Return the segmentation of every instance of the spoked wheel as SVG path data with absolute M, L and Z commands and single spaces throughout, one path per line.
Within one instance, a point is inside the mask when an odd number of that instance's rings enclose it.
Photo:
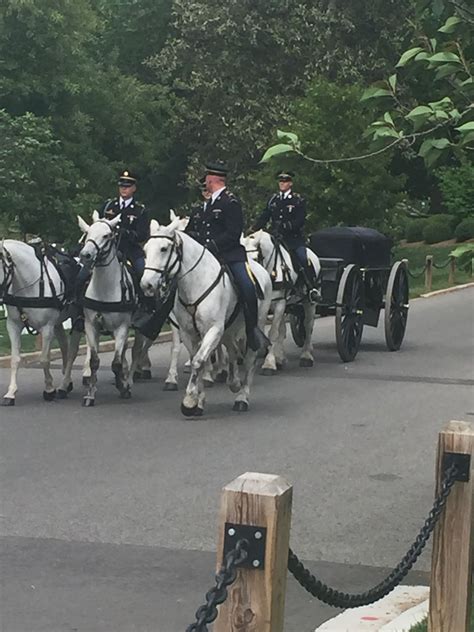
M 306 337 L 306 333 L 304 321 L 305 321 L 304 307 L 302 305 L 298 305 L 294 307 L 294 311 L 290 312 L 289 318 L 290 326 L 293 339 L 296 345 L 301 348 L 303 348 Z
M 387 285 L 385 300 L 385 338 L 387 347 L 391 351 L 399 350 L 404 338 L 407 322 L 409 303 L 409 284 L 408 275 L 405 263 L 401 261 L 397 261 L 392 267 L 390 273 Z
M 338 286 L 335 323 L 336 325 L 336 338 L 338 351 L 341 358 L 344 362 L 351 362 L 356 356 L 359 348 L 363 330 L 363 285 L 359 268 L 355 264 L 351 264 L 345 267 L 345 268 Z

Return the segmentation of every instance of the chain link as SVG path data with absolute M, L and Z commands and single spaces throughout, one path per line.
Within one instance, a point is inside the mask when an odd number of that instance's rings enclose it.
M 403 579 L 421 554 L 443 510 L 450 492 L 457 478 L 457 465 L 452 465 L 446 472 L 442 482 L 440 492 L 435 500 L 431 511 L 415 541 L 397 567 L 382 581 L 373 588 L 362 593 L 354 594 L 343 593 L 328 586 L 313 576 L 303 565 L 290 548 L 289 552 L 288 569 L 303 587 L 316 598 L 331 606 L 342 608 L 352 608 L 370 604 L 382 598 L 392 591 Z
M 244 562 L 248 555 L 247 551 L 248 541 L 244 539 L 237 541 L 235 548 L 228 552 L 220 570 L 216 575 L 216 585 L 206 593 L 206 604 L 202 605 L 196 612 L 196 622 L 186 628 L 186 632 L 208 632 L 207 624 L 212 623 L 218 616 L 217 606 L 225 602 L 228 595 L 227 587 L 231 585 L 235 580 L 237 576 L 237 567 Z

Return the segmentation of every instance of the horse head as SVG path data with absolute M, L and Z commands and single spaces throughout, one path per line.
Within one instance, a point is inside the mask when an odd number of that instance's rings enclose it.
M 266 234 L 263 230 L 259 230 L 255 232 L 248 235 L 241 240 L 243 244 L 249 257 L 254 260 L 258 260 L 263 256 L 262 247 L 262 241 L 264 244 L 265 240 L 264 235 Z
M 177 233 L 181 230 L 182 221 L 180 217 L 175 217 L 168 226 L 160 226 L 156 220 L 150 221 L 150 237 L 144 247 L 145 255 L 145 267 L 141 282 L 141 287 L 146 296 L 153 296 L 161 286 L 173 278 L 179 269 L 181 259 L 180 256 L 180 248 L 181 240 Z
M 98 260 L 105 258 L 109 255 L 115 243 L 117 231 L 116 231 L 121 219 L 120 215 L 113 219 L 109 220 L 100 218 L 96 210 L 93 214 L 93 222 L 90 226 L 78 215 L 78 222 L 79 226 L 86 236 L 83 248 L 80 253 L 80 259 L 82 264 L 88 268 L 92 268 Z

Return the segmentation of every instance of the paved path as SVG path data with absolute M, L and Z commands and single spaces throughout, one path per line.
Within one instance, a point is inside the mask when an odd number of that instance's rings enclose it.
M 22 371 L 17 407 L 0 410 L 1 501 L 0 506 L 1 565 L 0 632 L 181 632 L 186 628 L 212 580 L 220 487 L 247 470 L 281 474 L 294 485 L 294 508 L 291 545 L 323 579 L 345 590 L 362 590 L 372 585 L 406 552 L 430 508 L 433 495 L 434 452 L 438 430 L 450 419 L 474 419 L 472 358 L 474 290 L 464 291 L 412 302 L 406 341 L 400 353 L 388 353 L 383 346 L 383 330 L 366 329 L 361 353 L 352 365 L 340 363 L 335 346 L 332 319 L 318 320 L 314 337 L 317 359 L 314 369 L 299 369 L 295 346 L 288 342 L 289 362 L 285 371 L 273 378 L 257 377 L 250 412 L 242 417 L 231 411 L 232 395 L 221 385 L 209 390 L 207 416 L 189 421 L 180 416 L 178 394 L 161 391 L 167 359 L 164 346 L 154 347 L 154 382 L 135 385 L 133 401 L 119 400 L 111 383 L 110 356 L 104 356 L 96 408 L 83 410 L 80 392 L 73 393 L 69 401 L 46 404 L 41 400 L 42 372 L 34 367 Z M 309 632 L 336 612 L 316 602 L 289 578 L 285 632 Z M 425 582 L 430 556 L 424 554 L 411 580 Z M 0 389 L 6 390 L 8 371 L 0 369 Z

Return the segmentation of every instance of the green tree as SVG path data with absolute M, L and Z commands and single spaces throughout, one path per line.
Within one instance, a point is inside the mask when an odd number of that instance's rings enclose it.
M 39 118 L 30 113 L 21 116 L 13 117 L 0 109 L 0 133 L 2 140 L 0 147 L 0 221 L 4 228 L 24 235 L 28 233 L 39 234 L 51 241 L 62 241 L 71 235 L 71 224 L 73 220 L 73 203 L 77 188 L 80 184 L 79 175 L 73 164 L 66 157 L 59 141 L 55 138 L 52 130 L 46 119 Z M 65 204 L 65 200 L 70 200 L 69 206 Z

